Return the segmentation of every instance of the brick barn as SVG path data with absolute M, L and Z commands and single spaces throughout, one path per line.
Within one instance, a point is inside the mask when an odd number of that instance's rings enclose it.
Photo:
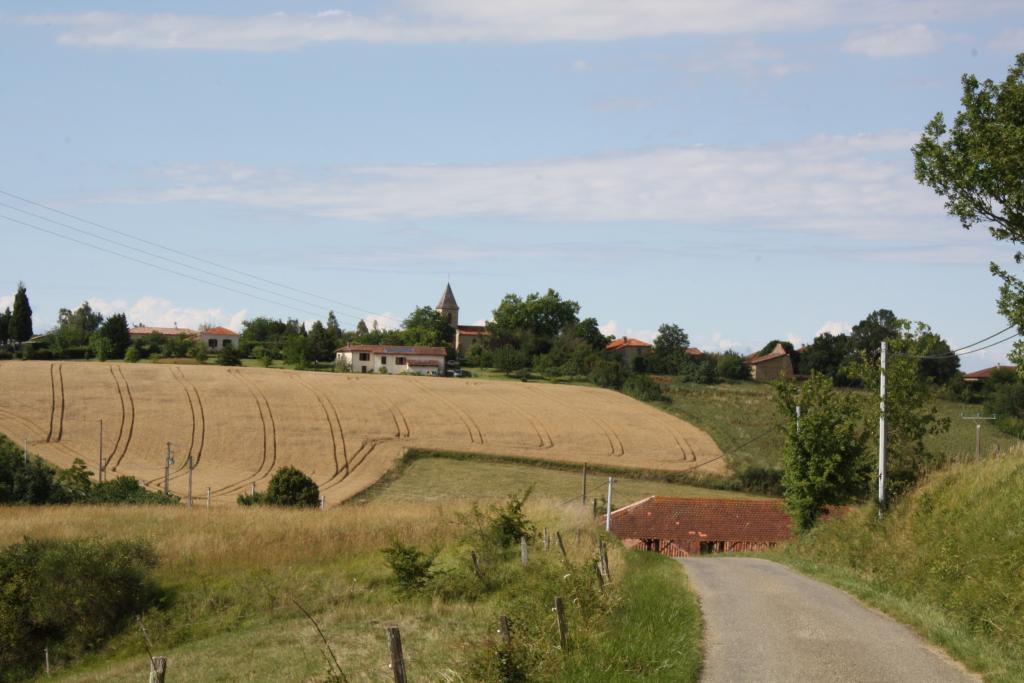
M 630 548 L 650 550 L 674 557 L 732 551 L 759 551 L 769 549 L 791 537 L 792 523 L 781 502 L 776 500 L 736 499 L 707 499 L 652 496 L 612 512 L 610 530 Z

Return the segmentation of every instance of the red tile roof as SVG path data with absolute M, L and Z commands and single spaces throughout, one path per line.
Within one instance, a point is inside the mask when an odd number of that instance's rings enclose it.
M 975 381 L 989 378 L 996 370 L 1008 370 L 1014 372 L 1018 369 L 1013 365 L 1001 366 L 1003 365 L 998 365 L 962 375 L 965 381 Z
M 607 345 L 605 350 L 610 351 L 628 347 L 645 348 L 652 348 L 652 344 L 636 339 L 632 339 L 627 337 L 623 337 L 614 340 Z
M 777 543 L 791 537 L 791 519 L 785 510 L 781 501 L 744 499 L 705 499 L 652 496 L 611 513 L 611 531 L 623 539 L 650 539 L 672 540 L 682 543 L 697 540 L 760 543 Z
M 239 334 L 228 328 L 219 326 L 206 329 L 203 333 L 206 334 L 226 336 L 240 336 Z
M 459 335 L 472 336 L 486 336 L 489 334 L 485 326 L 461 325 L 457 328 Z
M 138 335 L 143 336 L 155 333 L 166 336 L 175 336 L 183 334 L 187 336 L 193 336 L 199 334 L 194 330 L 186 328 L 170 327 L 154 327 L 138 325 L 129 329 L 130 335 Z
M 781 343 L 777 343 L 773 349 L 768 354 L 760 355 L 754 354 L 748 357 L 747 362 L 751 364 L 756 364 L 789 355 Z
M 388 355 L 425 356 L 446 356 L 446 349 L 442 347 L 420 347 L 380 345 L 349 345 L 339 349 L 336 352 L 364 352 Z
M 685 350 L 685 354 L 691 356 L 700 356 L 704 353 L 699 349 L 695 347 L 689 347 Z

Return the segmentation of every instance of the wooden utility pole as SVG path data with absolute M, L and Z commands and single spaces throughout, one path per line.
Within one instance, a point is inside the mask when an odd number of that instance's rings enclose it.
M 974 421 L 976 426 L 975 441 L 975 455 L 976 459 L 980 459 L 981 455 L 981 422 L 985 420 L 997 420 L 997 415 L 985 416 L 978 414 L 971 416 L 965 415 L 961 412 L 961 419 L 972 420 Z
M 400 632 L 398 627 L 387 627 L 387 634 L 391 663 L 391 667 L 393 672 L 395 683 L 407 683 L 406 671 L 403 652 L 402 648 Z
M 98 481 L 102 483 L 105 479 L 105 468 L 103 448 L 103 420 L 99 418 L 99 451 Z
M 582 472 L 582 489 L 581 504 L 585 505 L 587 497 L 587 487 L 588 465 L 586 462 L 584 462 Z
M 174 463 L 172 451 L 172 446 L 171 442 L 166 442 L 165 476 L 164 477 L 164 495 L 169 497 L 169 486 L 170 468 Z
M 191 454 L 187 458 L 188 471 L 187 480 L 187 499 L 189 508 L 193 507 L 193 479 L 192 475 L 193 469 L 193 458 Z
M 886 474 L 886 427 L 885 423 L 886 365 L 887 343 L 882 341 L 880 351 L 880 405 L 879 428 L 878 490 L 877 498 L 879 510 L 881 516 L 886 504 L 885 478 Z
M 559 642 L 560 648 L 565 654 L 568 644 L 568 628 L 566 620 L 563 599 L 557 595 L 554 600 L 555 610 L 559 634 Z
M 528 547 L 527 540 L 525 536 L 520 538 L 521 562 L 524 567 L 528 565 Z

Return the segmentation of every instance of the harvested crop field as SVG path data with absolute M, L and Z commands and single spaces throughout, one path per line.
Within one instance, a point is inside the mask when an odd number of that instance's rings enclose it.
M 19 444 L 28 437 L 30 450 L 64 468 L 80 457 L 95 471 L 99 460 L 99 420 L 103 420 L 108 476 L 133 475 L 155 489 L 162 484 L 167 441 L 174 447 L 171 490 L 182 495 L 186 488 L 186 461 L 193 456 L 193 493 L 203 496 L 209 486 L 215 500 L 231 500 L 254 484 L 261 490 L 276 468 L 291 464 L 316 479 L 329 504 L 344 500 L 377 481 L 408 447 L 531 457 L 544 460 L 678 471 L 701 466 L 701 471 L 722 471 L 721 451 L 706 433 L 679 419 L 613 391 L 586 387 L 425 377 L 314 373 L 271 369 L 81 362 L 0 361 L 0 431 Z

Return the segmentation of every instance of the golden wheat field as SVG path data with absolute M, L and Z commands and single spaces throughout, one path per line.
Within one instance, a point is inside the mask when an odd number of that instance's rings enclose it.
M 162 485 L 167 442 L 173 445 L 171 492 L 185 494 L 188 456 L 193 457 L 193 495 L 204 496 L 209 487 L 214 500 L 231 500 L 254 484 L 261 490 L 276 468 L 292 464 L 315 479 L 328 503 L 340 502 L 376 482 L 409 447 L 462 451 L 611 466 L 675 470 L 721 471 L 724 465 L 715 442 L 704 432 L 686 422 L 614 391 L 585 387 L 429 377 L 318 373 L 272 369 L 82 362 L 0 361 L 0 431 L 19 444 L 28 438 L 30 450 L 64 468 L 80 457 L 96 472 L 99 461 L 99 425 L 103 421 L 103 452 L 109 476 L 133 475 L 154 489 Z

